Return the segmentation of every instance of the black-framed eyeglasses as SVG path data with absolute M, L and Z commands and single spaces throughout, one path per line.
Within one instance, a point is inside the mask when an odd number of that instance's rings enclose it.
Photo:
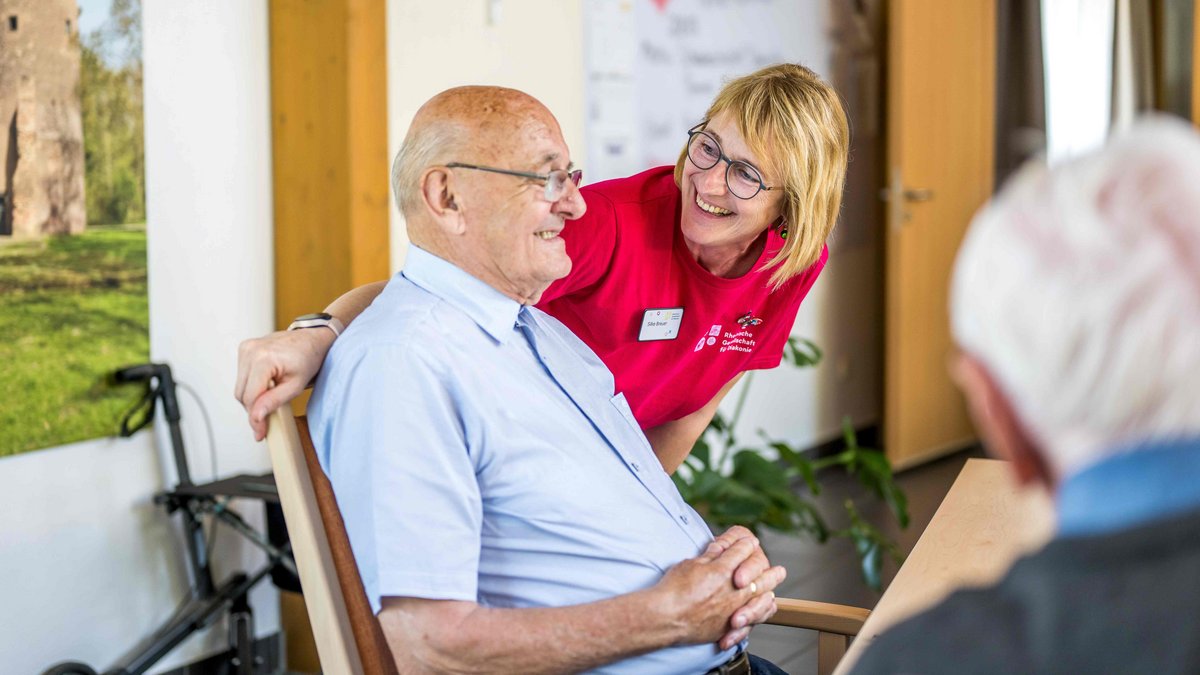
M 745 200 L 753 198 L 762 190 L 768 191 L 779 189 L 778 186 L 767 186 L 763 181 L 760 173 L 752 164 L 739 160 L 732 160 L 724 154 L 717 139 L 703 129 L 707 122 L 703 122 L 689 130 L 687 152 L 689 160 L 700 170 L 709 170 L 722 161 L 726 162 L 725 180 L 730 193 L 736 197 Z
M 456 162 L 452 162 L 444 165 L 448 168 L 460 168 L 483 171 L 519 177 L 543 182 L 544 188 L 543 196 L 545 200 L 553 203 L 558 201 L 566 195 L 568 180 L 577 186 L 581 183 L 582 175 L 582 170 L 578 169 L 570 170 L 554 170 L 544 174 L 503 169 L 492 167 Z

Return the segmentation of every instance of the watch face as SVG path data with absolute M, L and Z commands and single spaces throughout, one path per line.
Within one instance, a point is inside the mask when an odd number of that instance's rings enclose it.
M 332 317 L 331 314 L 321 312 L 323 313 L 312 313 L 303 315 L 295 318 L 294 321 L 323 320 L 329 321 Z

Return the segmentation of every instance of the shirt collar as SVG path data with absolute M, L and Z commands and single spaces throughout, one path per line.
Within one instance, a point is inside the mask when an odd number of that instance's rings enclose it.
M 1078 536 L 1111 532 L 1200 508 L 1200 454 L 1200 436 L 1187 438 L 1146 442 L 1122 449 L 1118 454 L 1089 467 L 1067 479 L 1060 487 L 1056 498 L 1060 536 Z
M 451 263 L 415 245 L 410 245 L 402 275 L 414 284 L 445 301 L 468 316 L 495 340 L 502 344 L 511 336 L 521 305 L 484 282 Z

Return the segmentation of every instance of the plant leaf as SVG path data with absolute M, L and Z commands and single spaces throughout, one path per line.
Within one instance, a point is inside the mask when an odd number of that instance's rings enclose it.
M 907 505 L 907 497 L 895 482 L 891 467 L 883 453 L 879 451 L 859 448 L 855 451 L 854 472 L 862 485 L 884 500 L 902 527 L 907 527 L 910 521 Z
M 850 517 L 851 526 L 846 530 L 838 533 L 850 537 L 854 542 L 856 550 L 859 554 L 864 581 L 874 590 L 879 591 L 882 585 L 882 557 L 885 552 L 900 564 L 904 557 L 897 546 L 881 532 L 860 516 L 852 500 L 846 500 L 843 505 Z
M 735 523 L 749 526 L 747 522 L 758 521 L 767 510 L 767 502 L 756 495 L 751 497 L 745 496 L 738 496 L 725 499 L 713 505 L 712 513 L 720 517 L 733 518 Z
M 882 585 L 882 559 L 879 545 L 870 538 L 861 535 L 855 531 L 852 535 L 856 550 L 860 558 L 861 571 L 865 582 L 873 591 L 880 592 Z
M 843 417 L 842 424 L 843 438 L 847 449 L 852 450 L 859 448 L 855 430 L 849 415 Z
M 819 364 L 823 358 L 823 352 L 817 345 L 810 340 L 803 338 L 789 337 L 786 346 L 785 351 L 794 365 L 799 368 L 813 367 Z
M 807 502 L 802 502 L 802 508 L 797 513 L 801 520 L 801 527 L 812 534 L 820 544 L 828 540 L 831 533 L 824 519 L 814 505 Z
M 693 498 L 697 501 L 714 502 L 721 498 L 727 492 L 726 488 L 727 478 L 708 468 L 695 473 L 690 486 Z
M 744 484 L 760 489 L 777 489 L 786 490 L 789 482 L 786 472 L 779 466 L 765 458 L 754 449 L 742 449 L 733 456 L 733 469 L 732 478 Z
M 817 480 L 813 462 L 803 454 L 795 450 L 785 443 L 778 441 L 768 442 L 779 454 L 780 458 L 789 464 L 803 480 L 813 495 L 819 495 L 821 491 L 820 485 Z

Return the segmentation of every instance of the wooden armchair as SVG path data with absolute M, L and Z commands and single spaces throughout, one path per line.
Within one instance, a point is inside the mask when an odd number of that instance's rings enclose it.
M 304 417 L 293 418 L 287 405 L 271 415 L 267 438 L 272 464 L 323 672 L 327 675 L 390 675 L 398 672 L 381 628 L 371 610 L 350 547 L 349 540 L 330 484 L 319 465 Z M 778 611 L 769 623 L 818 631 L 818 671 L 822 674 L 831 673 L 844 653 L 850 637 L 856 635 L 870 612 L 864 609 L 818 602 L 778 598 Z

